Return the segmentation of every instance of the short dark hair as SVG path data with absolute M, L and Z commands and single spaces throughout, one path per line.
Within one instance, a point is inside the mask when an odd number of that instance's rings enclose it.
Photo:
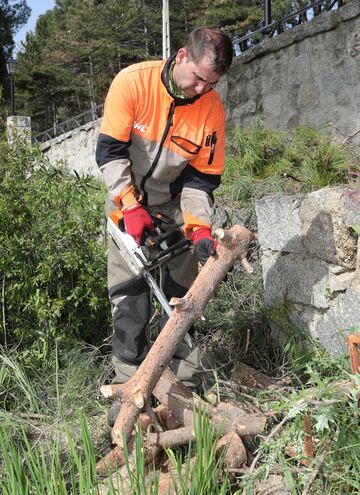
M 219 28 L 213 27 L 198 27 L 191 32 L 184 47 L 185 48 L 190 59 L 195 63 L 199 63 L 202 58 L 207 55 L 211 59 L 214 70 L 217 74 L 222 75 L 227 72 L 231 64 L 233 57 L 233 47 L 230 37 Z

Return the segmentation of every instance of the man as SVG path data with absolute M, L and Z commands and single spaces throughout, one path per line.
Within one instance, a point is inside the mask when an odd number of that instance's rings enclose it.
M 204 263 L 208 257 L 216 254 L 216 243 L 212 237 L 210 212 L 213 199 L 212 193 L 219 186 L 224 164 L 225 114 L 220 98 L 213 89 L 220 78 L 230 67 L 233 51 L 229 37 L 218 28 L 202 27 L 191 32 L 186 43 L 175 56 L 166 61 L 153 61 L 135 64 L 122 70 L 115 78 L 108 93 L 95 156 L 109 190 L 106 206 L 107 216 L 116 209 L 121 209 L 126 230 L 140 246 L 146 233 L 154 230 L 151 214 L 162 213 L 183 227 L 184 235 L 193 242 L 194 249 L 175 258 L 167 264 L 164 283 L 164 292 L 168 298 L 184 296 L 197 274 L 198 261 Z M 149 349 L 147 335 L 150 313 L 149 289 L 143 277 L 134 277 L 110 239 L 108 257 L 108 284 L 114 330 L 112 340 L 116 383 L 126 382 L 146 356 Z M 197 349 L 193 350 L 183 344 L 178 349 L 171 366 L 185 383 L 194 385 L 198 363 Z

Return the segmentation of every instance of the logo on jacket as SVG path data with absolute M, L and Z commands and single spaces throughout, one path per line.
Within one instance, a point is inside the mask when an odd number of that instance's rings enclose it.
M 138 130 L 143 133 L 145 133 L 147 130 L 147 126 L 143 124 L 139 123 L 135 121 L 134 120 L 133 127 L 134 129 Z

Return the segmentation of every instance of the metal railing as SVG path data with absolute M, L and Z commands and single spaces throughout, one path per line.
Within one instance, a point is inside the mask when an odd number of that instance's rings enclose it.
M 82 126 L 90 122 L 98 119 L 102 116 L 103 110 L 103 104 L 95 106 L 91 109 L 68 119 L 58 124 L 56 124 L 50 128 L 32 137 L 32 143 L 42 143 L 48 141 L 66 133 L 72 130 Z
M 262 26 L 257 29 L 246 34 L 240 37 L 233 38 L 232 40 L 236 56 L 240 56 L 242 53 L 251 48 L 265 39 L 272 38 L 314 18 L 324 12 L 335 9 L 338 9 L 343 6 L 344 0 L 318 0 L 303 8 L 295 12 L 285 16 L 278 21 L 274 21 L 268 24 L 265 24 L 270 17 L 269 12 L 271 9 L 271 2 L 265 0 L 264 7 L 264 16 L 265 20 Z

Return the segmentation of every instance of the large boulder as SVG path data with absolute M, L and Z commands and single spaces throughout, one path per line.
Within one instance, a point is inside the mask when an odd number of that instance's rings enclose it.
M 311 255 L 327 262 L 342 266 L 349 269 L 354 269 L 356 264 L 357 241 L 351 226 L 360 222 L 360 192 L 351 189 L 333 188 L 326 188 L 309 194 L 302 202 L 299 214 L 301 223 L 302 237 L 306 251 Z
M 259 242 L 262 249 L 262 263 L 266 305 L 273 309 L 282 307 L 285 303 L 292 323 L 308 331 L 321 342 L 331 355 L 337 356 L 346 351 L 346 335 L 350 332 L 360 330 L 360 243 L 352 227 L 360 223 L 360 192 L 354 188 L 344 187 L 330 187 L 316 191 L 305 196 L 297 195 L 291 196 L 277 195 L 267 196 L 256 202 Z

